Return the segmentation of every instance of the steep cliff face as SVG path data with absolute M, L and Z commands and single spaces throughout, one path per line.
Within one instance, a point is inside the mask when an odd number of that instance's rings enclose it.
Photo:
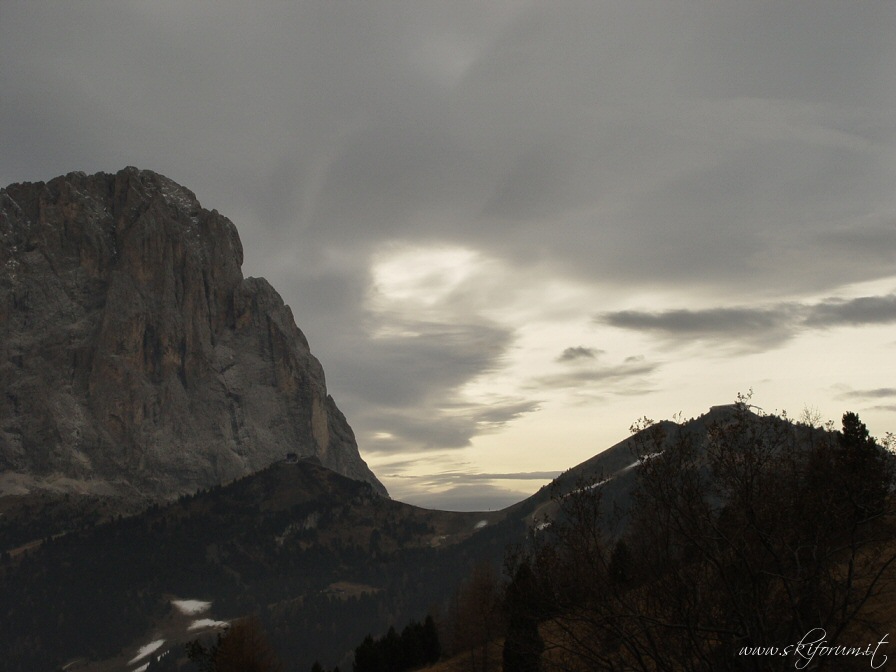
M 0 476 L 0 487 L 41 485 L 95 491 L 134 489 L 153 498 L 172 496 L 257 471 L 290 452 L 318 457 L 322 464 L 350 477 L 368 481 L 383 495 L 385 490 L 360 457 L 351 429 L 327 393 L 323 371 L 278 293 L 264 280 L 241 276 L 242 248 L 235 226 L 216 211 L 203 210 L 193 193 L 159 174 L 128 168 L 114 175 L 73 173 L 44 183 L 15 184 L 0 191 Z

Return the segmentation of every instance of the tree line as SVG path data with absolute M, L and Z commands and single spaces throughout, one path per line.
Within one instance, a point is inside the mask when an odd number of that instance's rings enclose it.
M 432 616 L 428 615 L 423 623 L 413 621 L 406 626 L 399 635 L 392 626 L 383 637 L 375 639 L 369 635 L 364 640 L 355 650 L 353 672 L 401 672 L 432 664 L 439 660 L 442 650 L 436 625 Z

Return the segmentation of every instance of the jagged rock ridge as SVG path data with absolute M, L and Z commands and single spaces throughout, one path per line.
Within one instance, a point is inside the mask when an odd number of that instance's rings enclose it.
M 263 279 L 242 277 L 243 250 L 234 224 L 216 211 L 203 210 L 193 193 L 159 174 L 128 168 L 114 175 L 73 173 L 44 183 L 14 184 L 0 191 L 0 477 L 0 489 L 11 484 L 115 492 L 132 488 L 153 498 L 169 497 L 257 471 L 290 452 L 319 458 L 322 464 L 345 475 L 370 482 L 382 495 L 386 492 L 359 455 L 352 430 L 326 390 L 323 370 L 279 294 Z

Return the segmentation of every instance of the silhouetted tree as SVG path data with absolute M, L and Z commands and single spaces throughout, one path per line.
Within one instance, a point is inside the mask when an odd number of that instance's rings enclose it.
M 432 664 L 436 662 L 441 658 L 442 650 L 437 627 L 432 615 L 427 615 L 423 625 L 423 662 L 426 664 Z

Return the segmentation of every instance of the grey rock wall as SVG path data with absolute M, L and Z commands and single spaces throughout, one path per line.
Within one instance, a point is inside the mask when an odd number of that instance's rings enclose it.
M 359 455 L 352 430 L 327 392 L 323 370 L 280 296 L 265 280 L 241 276 L 242 248 L 235 226 L 218 212 L 203 209 L 192 192 L 155 173 L 128 168 L 114 175 L 73 173 L 44 183 L 14 184 L 0 191 L 0 490 L 5 476 L 19 487 L 67 487 L 86 491 L 135 490 L 151 498 L 166 498 L 252 473 L 292 452 L 318 458 L 322 464 L 348 476 L 370 482 L 383 495 L 385 490 Z

